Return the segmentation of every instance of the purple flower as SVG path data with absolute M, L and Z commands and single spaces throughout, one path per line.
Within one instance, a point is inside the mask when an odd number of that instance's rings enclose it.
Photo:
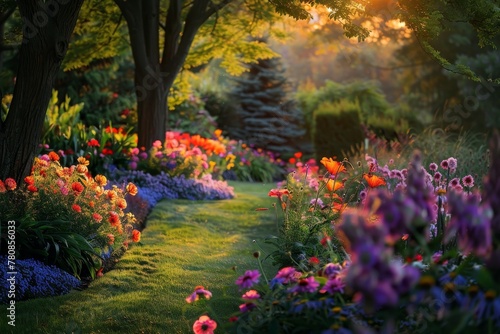
M 453 188 L 458 186 L 459 184 L 460 186 L 460 182 L 459 178 L 452 178 L 454 179 L 450 180 L 449 185 L 450 187 L 454 187 Z
M 328 263 L 325 267 L 323 271 L 323 273 L 326 277 L 331 278 L 333 278 L 337 276 L 343 269 L 341 265 L 336 263 Z
M 244 275 L 240 276 L 235 282 L 235 284 L 239 286 L 241 290 L 242 289 L 250 288 L 251 287 L 259 282 L 259 278 L 261 275 L 258 270 L 247 270 Z
M 291 287 L 288 292 L 295 293 L 312 293 L 316 292 L 320 284 L 315 279 L 313 276 L 311 276 L 304 279 L 300 279 L 295 286 Z
M 440 172 L 436 172 L 433 177 L 433 179 L 437 182 L 439 182 L 442 178 L 442 174 Z
M 435 163 L 431 163 L 429 166 L 429 170 L 434 171 L 432 172 L 436 172 L 438 168 L 438 165 Z
M 466 253 L 472 253 L 478 256 L 485 256 L 492 250 L 492 243 L 491 226 L 490 221 L 492 214 L 491 208 L 487 204 L 479 205 L 480 199 L 478 195 L 474 194 L 470 196 L 465 196 L 455 192 L 450 192 L 448 198 L 450 210 L 451 218 L 446 231 L 446 239 L 450 240 L 456 235 L 458 242 L 459 248 Z
M 242 304 L 239 306 L 240 312 L 244 313 L 250 311 L 256 307 L 256 305 L 255 304 L 251 302 L 247 302 L 247 303 Z
M 323 293 L 328 292 L 329 294 L 342 293 L 344 292 L 345 283 L 338 277 L 336 277 L 328 280 L 327 282 L 320 291 L 321 292 Z

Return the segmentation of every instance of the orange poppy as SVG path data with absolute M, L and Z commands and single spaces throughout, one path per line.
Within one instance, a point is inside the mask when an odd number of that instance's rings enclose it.
M 347 207 L 347 203 L 335 202 L 332 205 L 332 209 L 334 212 L 338 212 L 341 213 Z
M 363 176 L 367 183 L 370 188 L 375 188 L 381 186 L 386 185 L 384 178 L 378 176 L 373 174 L 369 174 L 365 173 Z
M 346 172 L 346 169 L 342 163 L 334 160 L 330 158 L 323 157 L 321 161 L 320 161 L 326 168 L 330 174 L 335 175 L 342 172 Z
M 343 188 L 344 186 L 345 185 L 341 182 L 336 180 L 330 179 L 329 178 L 327 182 L 326 180 L 326 185 L 327 189 L 331 192 L 334 192 L 338 190 Z

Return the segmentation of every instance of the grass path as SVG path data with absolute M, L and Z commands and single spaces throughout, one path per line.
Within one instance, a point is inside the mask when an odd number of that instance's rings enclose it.
M 217 333 L 224 333 L 229 316 L 238 310 L 238 306 L 241 302 L 237 288 L 234 284 L 235 279 L 247 269 L 258 269 L 258 264 L 252 253 L 257 249 L 253 241 L 275 232 L 275 222 L 272 211 L 254 211 L 259 207 L 271 207 L 272 199 L 267 197 L 267 192 L 273 185 L 233 183 L 237 196 L 234 200 L 190 202 L 186 200 L 164 201 L 156 206 L 150 215 L 140 243 L 133 246 L 120 260 L 114 269 L 95 281 L 85 291 L 76 291 L 64 296 L 20 302 L 16 303 L 16 327 L 7 326 L 4 315 L 0 325 L 0 333 L 168 333 L 190 333 L 193 322 L 207 310 L 203 302 L 192 306 L 184 301 L 196 285 L 202 285 L 213 293 L 213 298 L 208 302 L 213 311 L 209 315 L 219 323 Z

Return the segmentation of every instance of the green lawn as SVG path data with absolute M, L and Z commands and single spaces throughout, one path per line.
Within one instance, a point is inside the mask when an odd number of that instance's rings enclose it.
M 217 201 L 189 201 L 185 200 L 163 201 L 156 206 L 150 215 L 140 243 L 132 246 L 119 261 L 114 269 L 95 281 L 85 291 L 76 291 L 64 296 L 16 303 L 16 327 L 7 326 L 4 315 L 0 328 L 0 333 L 190 333 L 193 322 L 207 309 L 203 303 L 192 305 L 186 303 L 185 299 L 196 285 L 202 285 L 213 293 L 213 298 L 208 302 L 214 312 L 210 312 L 210 316 L 219 322 L 218 333 L 224 333 L 230 315 L 238 310 L 240 294 L 234 284 L 235 279 L 247 269 L 258 269 L 257 260 L 251 255 L 258 247 L 253 241 L 275 233 L 274 211 L 254 211 L 260 207 L 270 207 L 274 200 L 267 197 L 267 192 L 273 185 L 238 183 L 234 182 L 237 197 L 231 200 Z M 269 262 L 266 272 L 273 272 Z

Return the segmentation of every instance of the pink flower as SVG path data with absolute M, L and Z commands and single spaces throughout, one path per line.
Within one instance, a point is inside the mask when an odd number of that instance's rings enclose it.
M 251 300 L 255 299 L 259 299 L 261 297 L 259 293 L 255 290 L 249 290 L 241 297 L 244 299 Z
M 155 148 L 160 149 L 162 148 L 162 144 L 161 141 L 157 140 L 153 143 L 153 147 Z
M 434 172 L 436 172 L 438 168 L 437 164 L 436 163 L 432 163 L 429 165 L 429 169 Z
M 452 157 L 451 157 L 446 161 L 448 161 L 448 165 L 449 169 L 453 171 L 456 170 L 457 166 L 457 159 Z
M 236 281 L 235 284 L 239 286 L 241 288 L 239 289 L 244 289 L 252 287 L 253 285 L 258 283 L 259 281 L 260 274 L 258 270 L 247 270 L 244 275 L 240 276 Z
M 94 213 L 92 216 L 95 221 L 97 222 L 101 222 L 103 218 L 99 213 Z
M 463 181 L 464 186 L 469 187 L 469 188 L 474 186 L 474 177 L 473 179 L 472 175 L 467 175 L 462 178 L 462 183 Z
M 441 165 L 442 168 L 446 170 L 449 168 L 449 164 L 448 160 L 443 160 L 440 165 Z
M 205 316 L 201 316 L 198 320 L 197 319 L 193 326 L 193 330 L 195 334 L 213 334 L 215 329 L 217 328 L 217 323 L 209 317 L 204 315 Z
M 209 299 L 212 297 L 212 293 L 210 291 L 206 290 L 205 290 L 203 286 L 196 286 L 193 293 L 185 299 L 187 303 L 192 303 L 199 300 L 200 297 L 205 297 L 203 298 Z

